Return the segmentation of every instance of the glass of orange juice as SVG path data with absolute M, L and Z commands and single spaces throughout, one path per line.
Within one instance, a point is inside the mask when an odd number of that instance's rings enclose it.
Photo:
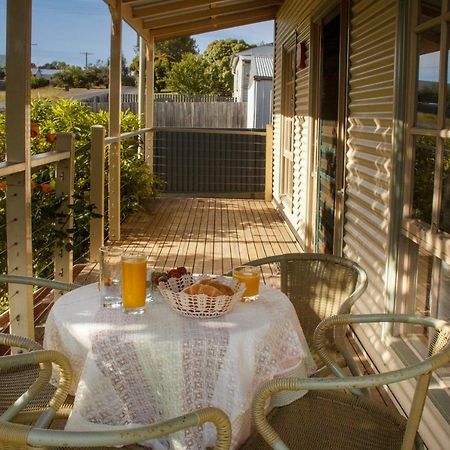
M 246 288 L 241 301 L 252 301 L 257 300 L 259 293 L 260 275 L 260 271 L 258 267 L 252 266 L 239 266 L 233 270 L 233 278 L 237 281 L 245 284 Z
M 145 311 L 146 297 L 146 285 L 147 259 L 145 253 L 124 253 L 121 261 L 122 269 L 122 304 L 124 312 L 131 314 L 141 314 Z

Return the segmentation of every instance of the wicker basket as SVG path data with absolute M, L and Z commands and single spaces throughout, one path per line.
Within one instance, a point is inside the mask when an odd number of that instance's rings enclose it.
M 194 276 L 190 274 L 186 274 L 179 278 L 171 278 L 166 282 L 160 282 L 158 288 L 165 299 L 175 311 L 187 317 L 206 318 L 211 318 L 218 317 L 230 311 L 234 304 L 240 300 L 245 290 L 245 285 L 237 282 L 231 278 L 224 277 L 214 278 L 218 281 L 232 288 L 236 293 L 231 296 L 224 295 L 216 297 L 211 297 L 204 294 L 192 295 L 187 294 L 181 291 L 196 282 L 210 277 L 202 275 Z

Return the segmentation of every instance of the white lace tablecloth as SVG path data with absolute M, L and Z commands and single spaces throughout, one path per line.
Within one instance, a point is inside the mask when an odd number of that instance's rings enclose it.
M 279 291 L 262 285 L 259 300 L 252 303 L 238 303 L 230 312 L 218 318 L 205 320 L 183 317 L 175 312 L 160 298 L 149 304 L 145 313 L 140 316 L 124 314 L 120 309 L 104 309 L 101 305 L 97 288 L 95 283 L 64 294 L 55 304 L 46 320 L 44 348 L 60 350 L 70 358 L 74 373 L 72 392 L 75 396 L 75 405 L 65 428 L 72 431 L 112 429 L 159 422 L 207 406 L 215 406 L 224 410 L 232 421 L 233 448 L 237 448 L 249 436 L 251 421 L 251 404 L 254 394 L 262 383 L 276 376 L 294 374 L 302 377 L 310 374 L 315 367 L 294 309 L 287 297 Z M 154 449 L 203 449 L 215 443 L 215 428 L 209 424 L 204 427 L 187 430 L 147 444 Z

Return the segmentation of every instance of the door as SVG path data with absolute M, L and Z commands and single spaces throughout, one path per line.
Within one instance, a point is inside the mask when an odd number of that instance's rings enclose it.
M 346 87 L 346 25 L 343 20 L 344 4 L 341 10 L 336 12 L 332 15 L 318 24 L 319 49 L 318 68 L 319 85 L 317 103 L 317 159 L 316 163 L 317 173 L 316 229 L 315 250 L 320 253 L 341 254 L 342 250 L 342 233 L 344 173 L 344 158 Z

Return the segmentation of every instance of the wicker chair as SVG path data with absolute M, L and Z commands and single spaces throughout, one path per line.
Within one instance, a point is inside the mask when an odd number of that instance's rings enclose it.
M 278 450 L 297 449 L 347 449 L 355 450 L 364 449 L 371 450 L 424 448 L 417 432 L 423 409 L 432 371 L 450 362 L 450 323 L 427 317 L 388 314 L 387 315 L 356 315 L 336 316 L 326 319 L 318 326 L 315 336 L 316 346 L 320 355 L 340 378 L 312 378 L 308 379 L 294 378 L 277 379 L 267 383 L 259 390 L 255 398 L 252 411 L 254 422 L 259 433 L 248 440 L 241 450 L 259 450 L 274 448 Z M 423 361 L 400 370 L 379 374 L 354 377 L 345 377 L 341 369 L 332 359 L 326 349 L 325 333 L 328 327 L 359 323 L 377 323 L 389 322 L 416 324 L 436 329 L 437 333 L 429 352 L 430 356 Z M 366 398 L 357 397 L 341 390 L 353 388 L 364 388 L 390 384 L 413 378 L 418 378 L 408 420 L 396 411 Z M 306 395 L 287 406 L 275 409 L 266 417 L 264 411 L 267 399 L 276 392 L 286 390 L 309 390 Z
M 0 415 L 35 382 L 38 377 L 43 375 L 40 371 L 39 365 L 34 365 L 6 368 L 3 363 L 4 359 L 0 356 Z M 4 275 L 0 275 L 0 283 L 11 283 L 25 285 L 29 285 L 61 291 L 70 291 L 79 285 L 32 277 Z M 44 388 L 40 392 L 23 410 L 16 420 L 27 422 L 32 422 L 37 414 L 41 413 L 54 393 L 56 389 L 46 381 Z M 37 350 L 42 349 L 41 345 L 32 340 L 14 336 L 13 335 L 0 333 L 0 345 L 8 347 L 16 347 L 28 351 Z M 69 413 L 73 403 L 73 399 L 70 395 L 58 413 L 58 417 L 66 417 Z M 50 377 L 47 366 L 47 370 L 43 372 L 48 374 L 48 380 Z
M 366 272 L 357 263 L 346 258 L 329 255 L 312 253 L 294 253 L 273 256 L 248 262 L 244 265 L 260 266 L 263 278 L 267 284 L 273 284 L 289 297 L 295 308 L 309 347 L 319 368 L 324 366 L 323 362 L 318 356 L 313 344 L 313 336 L 315 328 L 324 319 L 336 314 L 349 314 L 352 307 L 365 290 L 368 282 Z M 333 352 L 340 365 L 348 366 L 353 375 L 359 375 L 360 371 L 354 362 L 351 351 L 346 346 L 342 329 L 336 329 L 335 337 L 332 332 L 327 335 L 328 350 Z
M 128 446 L 125 448 L 136 448 L 133 444 L 167 435 L 191 427 L 199 426 L 207 422 L 211 422 L 216 426 L 217 432 L 216 449 L 225 450 L 230 448 L 231 438 L 231 425 L 227 416 L 218 408 L 206 408 L 157 424 L 113 431 L 85 432 L 71 432 L 62 430 L 46 429 L 55 417 L 65 401 L 72 378 L 72 373 L 68 359 L 59 352 L 47 350 L 33 350 L 33 351 L 16 355 L 2 357 L 0 361 L 3 368 L 17 369 L 24 366 L 39 365 L 41 369 L 37 378 L 27 391 L 17 399 L 10 406 L 0 417 L 0 449 L 5 450 L 28 450 L 32 448 L 47 449 L 54 448 L 59 449 L 68 448 L 91 448 L 114 449 L 118 446 Z M 51 364 L 56 364 L 59 368 L 60 377 L 57 388 L 47 405 L 32 425 L 12 422 L 30 402 L 46 387 L 51 373 Z

